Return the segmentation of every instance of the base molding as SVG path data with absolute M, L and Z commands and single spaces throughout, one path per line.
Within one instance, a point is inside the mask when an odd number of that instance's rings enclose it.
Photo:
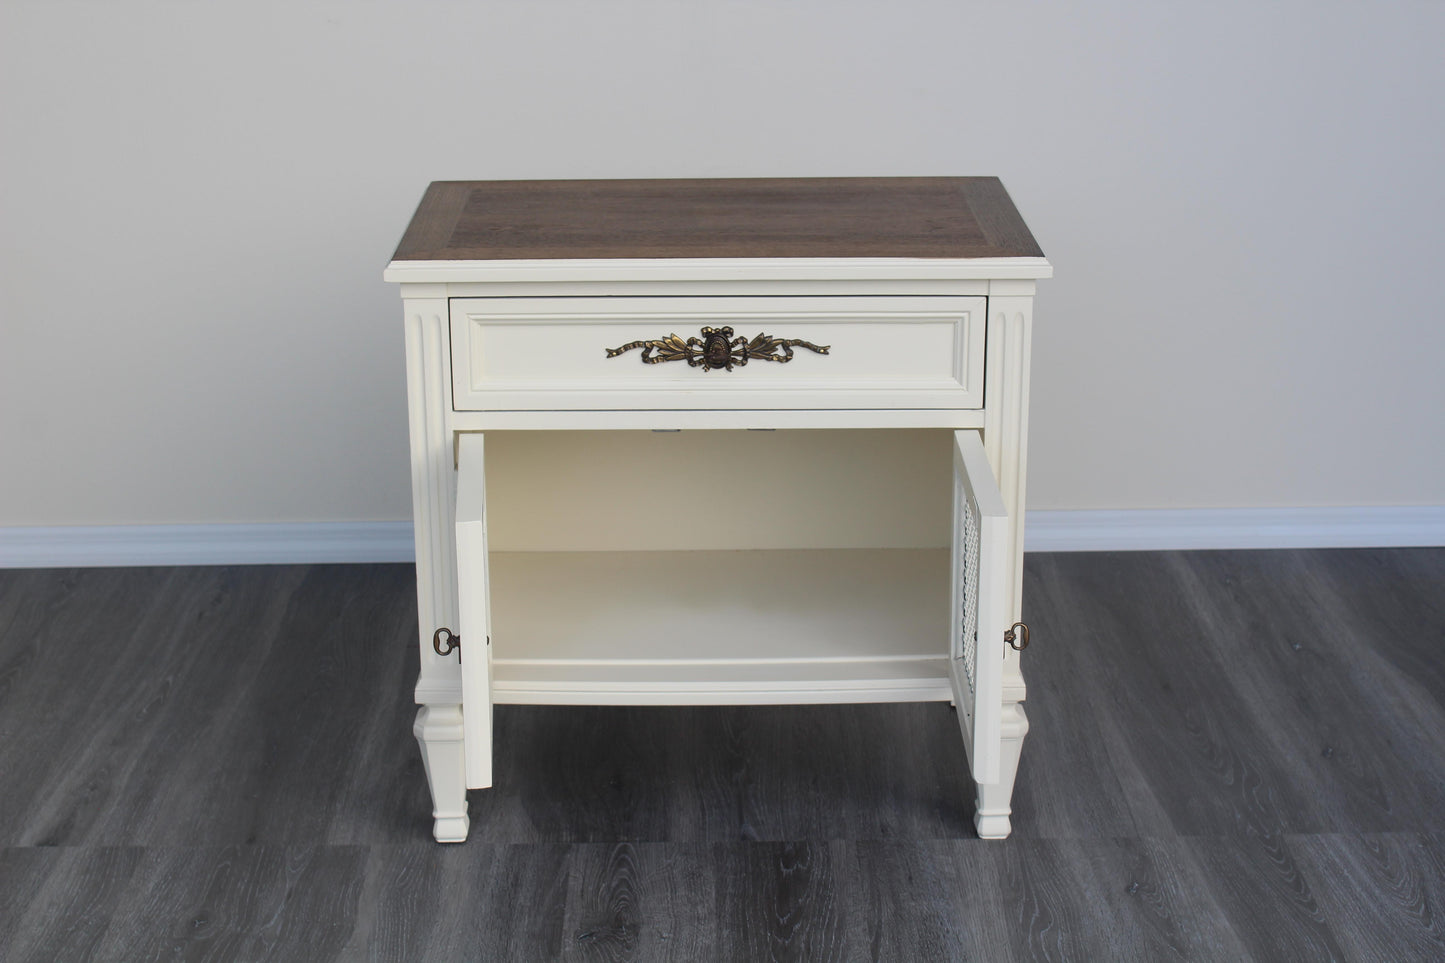
M 0 528 L 0 568 L 156 566 L 390 562 L 414 561 L 413 529 L 410 521 L 385 522 L 14 527 Z
M 1033 510 L 1026 517 L 1027 552 L 1445 546 L 1445 506 L 1124 510 Z M 413 528 L 409 521 L 323 523 L 0 527 L 0 568 L 410 562 L 414 560 Z
M 1357 507 L 1124 510 L 1036 510 L 1026 513 L 1026 551 L 1051 552 L 1080 551 L 1408 547 L 1445 546 L 1445 506 Z

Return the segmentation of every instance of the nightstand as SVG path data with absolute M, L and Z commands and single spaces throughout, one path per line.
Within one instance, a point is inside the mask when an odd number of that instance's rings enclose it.
M 436 840 L 462 842 L 468 833 L 466 790 L 492 785 L 493 704 L 789 704 L 934 700 L 954 702 L 977 790 L 975 825 L 983 838 L 1009 834 L 1013 782 L 1027 725 L 1018 652 L 1028 641 L 1020 616 L 1030 333 L 1034 284 L 1052 271 L 997 178 L 971 177 L 485 182 L 432 183 L 384 275 L 401 286 L 405 322 L 421 656 L 416 729 L 433 798 Z M 501 553 L 488 550 L 487 458 L 503 432 L 711 432 L 859 429 L 933 429 L 952 448 L 952 523 L 948 550 L 790 549 Z M 686 520 L 657 521 L 703 532 L 753 508 L 711 498 Z

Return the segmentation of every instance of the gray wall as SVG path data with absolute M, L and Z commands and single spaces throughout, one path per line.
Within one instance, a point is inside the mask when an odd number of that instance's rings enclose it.
M 1445 504 L 1445 331 L 1435 275 L 1445 250 L 1444 4 L 1400 2 L 1211 3 L 705 2 L 64 3 L 7 1 L 0 15 L 0 525 L 405 519 L 410 513 L 399 301 L 379 274 L 425 183 L 433 179 L 660 176 L 999 174 L 1057 268 L 1037 304 L 1030 501 L 1036 509 Z

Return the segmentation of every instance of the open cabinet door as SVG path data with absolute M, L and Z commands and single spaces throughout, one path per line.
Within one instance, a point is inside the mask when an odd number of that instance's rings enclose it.
M 464 433 L 459 436 L 456 513 L 456 539 L 459 618 L 458 634 L 462 637 L 461 662 L 463 731 L 467 788 L 486 788 L 492 786 L 492 724 L 490 614 L 483 433 Z
M 973 777 L 978 784 L 995 783 L 1001 779 L 1002 733 L 1002 685 L 1005 633 L 1010 624 L 1007 614 L 1007 587 L 1009 575 L 1006 552 L 1007 512 L 977 431 L 963 430 L 955 432 L 952 608 L 950 650 L 950 678 Z

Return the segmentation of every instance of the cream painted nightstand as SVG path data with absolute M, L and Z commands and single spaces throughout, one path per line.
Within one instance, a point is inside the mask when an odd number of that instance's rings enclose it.
M 1008 835 L 1012 787 L 1026 727 L 1018 653 L 1027 631 L 1019 628 L 1030 334 L 1034 282 L 1052 271 L 997 178 L 845 179 L 444 182 L 431 184 L 386 273 L 404 300 L 422 660 L 415 731 L 427 769 L 438 841 L 464 841 L 468 831 L 466 789 L 491 786 L 493 704 L 779 704 L 953 700 L 978 790 L 975 826 L 984 838 Z M 486 438 L 505 431 L 933 428 L 953 435 L 953 550 L 933 553 L 871 550 L 489 553 L 487 533 Z M 724 524 L 732 505 L 704 506 L 698 524 Z

